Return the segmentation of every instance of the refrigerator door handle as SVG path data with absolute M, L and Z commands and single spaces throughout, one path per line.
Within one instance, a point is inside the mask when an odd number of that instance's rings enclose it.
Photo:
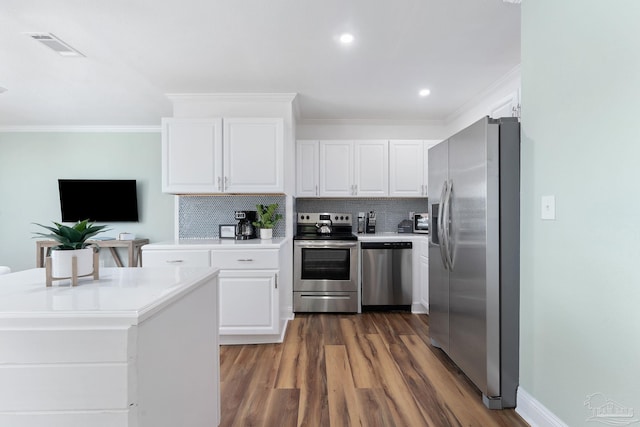
M 445 255 L 445 251 L 444 218 L 447 189 L 448 187 L 448 181 L 444 181 L 442 190 L 440 198 L 440 205 L 441 209 L 439 213 L 440 219 L 438 223 L 436 232 L 438 236 L 439 246 L 440 253 L 445 270 L 448 270 L 448 266 L 447 259 Z
M 448 270 L 452 271 L 453 269 L 452 249 L 451 240 L 451 219 L 450 219 L 452 187 L 453 187 L 452 181 L 448 181 L 447 186 L 447 190 L 444 199 L 444 209 L 442 221 L 443 225 L 443 231 L 444 253 Z

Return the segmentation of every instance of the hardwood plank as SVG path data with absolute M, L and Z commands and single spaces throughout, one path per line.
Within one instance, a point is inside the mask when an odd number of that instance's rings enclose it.
M 263 427 L 270 427 L 275 426 L 282 427 L 294 427 L 298 425 L 297 419 L 298 415 L 298 406 L 300 399 L 300 391 L 296 389 L 273 389 L 269 391 L 269 397 L 267 405 L 267 410 L 264 417 Z
M 220 426 L 232 426 L 237 416 L 237 412 L 242 410 L 242 403 L 251 382 L 253 372 L 257 369 L 260 361 L 258 360 L 259 350 L 258 346 L 247 345 L 245 346 L 239 346 L 240 350 L 234 362 L 230 368 L 230 372 L 221 373 L 221 377 L 225 377 L 226 381 L 221 383 L 221 419 Z M 236 346 L 221 346 L 221 359 L 226 359 L 229 349 Z
M 369 427 L 385 427 L 394 426 L 394 420 L 388 405 L 387 406 L 384 390 L 377 388 L 356 389 L 356 402 L 363 421 L 362 425 Z
M 234 373 L 233 366 L 236 360 L 240 353 L 243 349 L 243 346 L 234 345 L 232 346 L 225 346 L 223 351 L 220 352 L 220 379 L 221 383 L 227 382 Z
M 376 328 L 379 334 L 383 336 L 385 342 L 389 344 L 394 344 L 400 342 L 399 337 L 404 334 L 415 334 L 415 332 L 409 324 L 402 318 L 403 313 L 371 312 L 373 313 L 369 313 Z
M 438 426 L 459 426 L 460 422 L 449 406 L 446 400 L 442 397 L 437 388 L 433 383 L 430 378 L 418 371 L 416 366 L 411 358 L 408 350 L 404 344 L 391 344 L 390 351 L 401 372 L 404 377 L 410 391 L 415 398 L 422 413 L 426 419 L 430 420 L 431 424 Z
M 372 320 L 372 316 L 366 314 L 347 316 L 340 318 L 341 329 L 343 324 L 348 323 L 351 325 L 350 329 L 354 331 L 359 335 L 373 334 L 378 333 L 378 331 L 375 324 Z
M 358 408 L 354 384 L 345 347 L 341 345 L 325 345 L 325 355 L 327 378 L 327 384 L 330 424 L 333 425 L 347 425 L 354 426 L 363 425 Z
M 347 352 L 355 386 L 359 388 L 380 388 L 381 385 L 375 372 L 374 360 L 376 356 L 374 347 L 372 343 L 368 338 L 369 335 L 365 333 L 359 333 L 356 324 L 349 319 L 341 319 L 341 323 L 342 332 Z
M 325 345 L 339 345 L 343 344 L 342 335 L 339 324 L 340 320 L 343 316 L 339 314 L 325 314 L 321 316 L 322 328 L 322 332 L 324 339 Z
M 298 411 L 298 425 L 303 426 L 326 425 L 330 425 L 329 417 L 325 362 L 325 357 L 323 337 L 321 334 L 311 334 L 304 339 L 300 352 L 303 352 L 298 369 L 296 385 L 300 390 L 300 401 Z
M 372 343 L 375 353 L 375 358 L 373 359 L 374 371 L 385 392 L 387 405 L 389 406 L 392 417 L 396 426 L 415 426 L 426 425 L 424 418 L 413 397 L 409 390 L 402 374 L 395 363 L 388 349 L 387 345 L 380 336 L 371 334 L 367 336 Z

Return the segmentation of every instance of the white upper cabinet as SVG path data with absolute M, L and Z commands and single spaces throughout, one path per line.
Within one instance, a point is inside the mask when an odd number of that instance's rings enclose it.
M 395 197 L 423 197 L 426 195 L 425 184 L 426 166 L 425 155 L 426 150 L 424 141 L 420 140 L 392 140 L 389 144 L 389 195 Z
M 428 196 L 428 149 L 441 141 L 436 140 L 391 140 L 389 144 L 389 195 L 393 197 L 424 197 Z
M 283 192 L 284 168 L 284 151 L 283 120 L 278 118 L 224 118 L 199 119 L 167 118 L 163 121 L 162 146 L 163 166 L 163 192 L 178 194 L 199 193 L 270 193 Z
M 212 119 L 181 119 L 163 118 L 162 123 L 162 191 L 169 193 L 209 193 L 222 191 L 218 186 L 222 173 L 222 120 L 218 118 Z
M 320 161 L 319 165 L 320 167 L 319 176 L 320 180 L 319 187 L 319 195 L 323 197 L 346 197 L 355 196 L 353 179 L 354 173 L 354 153 L 352 141 L 320 141 L 319 145 Z
M 366 141 L 319 141 L 320 168 L 319 173 L 319 195 L 323 197 L 376 197 L 388 195 L 388 140 L 368 140 Z
M 283 192 L 284 167 L 283 120 L 276 118 L 224 118 L 223 123 L 223 163 L 224 179 L 223 188 L 225 192 L 240 193 L 263 192 Z
M 384 140 L 374 140 L 372 141 L 358 141 L 354 142 L 355 163 L 354 178 L 354 192 L 356 196 L 365 197 L 380 197 L 389 195 L 389 157 L 388 141 Z
M 314 197 L 319 195 L 319 141 L 299 140 L 296 145 L 296 195 L 299 197 Z

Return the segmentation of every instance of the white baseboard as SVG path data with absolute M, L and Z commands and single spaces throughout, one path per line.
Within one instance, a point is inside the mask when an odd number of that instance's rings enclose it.
M 414 314 L 428 314 L 428 309 L 424 307 L 425 306 L 421 303 L 412 302 L 411 311 Z
M 521 387 L 518 387 L 517 396 L 517 405 L 515 411 L 532 427 L 568 427 L 565 423 Z

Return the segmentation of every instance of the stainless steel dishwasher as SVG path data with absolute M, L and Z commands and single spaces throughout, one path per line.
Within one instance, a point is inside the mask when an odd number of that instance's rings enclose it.
M 412 242 L 361 242 L 362 266 L 362 310 L 410 310 L 412 301 Z

